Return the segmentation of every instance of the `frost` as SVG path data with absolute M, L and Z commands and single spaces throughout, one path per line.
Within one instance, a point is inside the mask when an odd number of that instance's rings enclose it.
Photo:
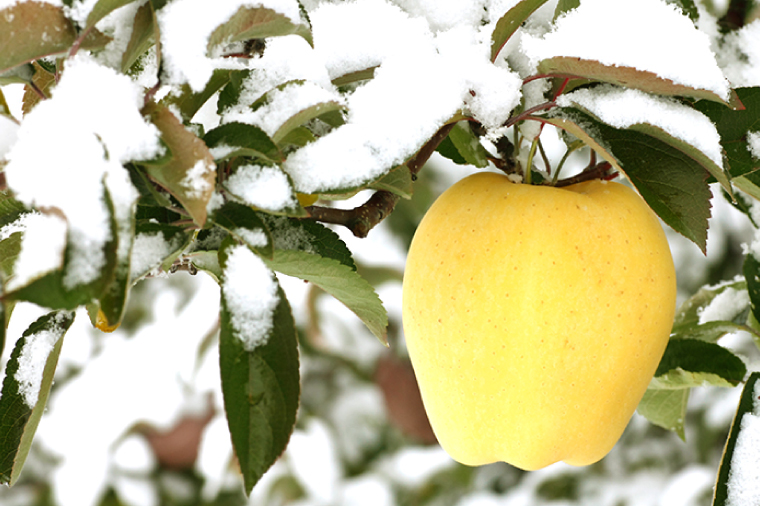
M 639 124 L 650 124 L 663 130 L 672 136 L 681 140 L 705 153 L 713 162 L 722 168 L 722 149 L 718 132 L 711 120 L 701 113 L 670 98 L 651 95 L 637 90 L 620 88 L 609 85 L 588 89 L 583 89 L 558 97 L 557 104 L 562 107 L 571 107 L 576 104 L 611 126 L 624 129 Z
M 301 23 L 299 7 L 296 0 L 217 0 L 211 3 L 205 0 L 180 0 L 169 4 L 157 14 L 161 32 L 162 52 L 170 81 L 174 84 L 188 83 L 194 91 L 201 92 L 216 68 L 242 68 L 242 64 L 230 59 L 207 57 L 207 47 L 210 36 L 216 28 L 226 22 L 242 7 L 264 7 L 285 15 L 294 23 Z
M 33 408 L 37 403 L 43 377 L 44 369 L 51 351 L 63 334 L 63 330 L 59 326 L 31 334 L 25 337 L 25 342 L 18 359 L 18 368 L 14 376 L 18 384 L 18 390 L 28 408 Z M 60 313 L 56 318 L 56 323 L 60 323 L 64 313 Z
M 747 412 L 742 416 L 740 429 L 732 455 L 730 473 L 728 481 L 728 490 L 726 506 L 741 506 L 753 504 L 760 504 L 760 382 L 756 382 L 753 393 L 754 402 L 752 412 Z
M 276 211 L 295 206 L 297 203 L 286 174 L 282 172 L 279 168 L 254 165 L 249 165 L 241 167 L 227 179 L 226 185 L 230 192 L 242 199 L 248 204 L 265 210 Z
M 699 313 L 699 324 L 715 321 L 730 321 L 747 308 L 750 302 L 749 295 L 746 289 L 742 290 L 738 290 L 732 287 L 728 287 L 720 293 L 705 307 Z
M 236 246 L 229 249 L 222 282 L 222 293 L 235 335 L 241 340 L 246 351 L 251 351 L 267 343 L 273 326 L 273 315 L 279 301 L 278 286 L 273 274 L 262 261 L 245 246 Z
M 139 111 L 142 105 L 141 90 L 127 77 L 100 65 L 83 53 L 68 60 L 66 69 L 51 98 L 38 104 L 24 119 L 18 131 L 18 140 L 7 155 L 8 163 L 5 170 L 8 184 L 20 201 L 32 206 L 58 209 L 68 221 L 71 255 L 64 277 L 64 284 L 69 289 L 95 280 L 105 262 L 104 245 L 112 238 L 110 213 L 103 196 L 104 184 L 112 193 L 115 214 L 122 217 L 129 213 L 137 193 L 130 183 L 122 164 L 128 161 L 150 159 L 160 152 L 157 129 L 145 121 Z
M 541 38 L 527 36 L 523 38 L 523 47 L 536 65 L 540 60 L 556 57 L 575 57 L 587 60 L 594 60 L 606 65 L 632 67 L 642 71 L 647 71 L 684 86 L 712 91 L 725 100 L 730 94 L 729 84 L 718 65 L 711 49 L 709 37 L 696 29 L 692 22 L 675 6 L 659 0 L 639 0 L 633 3 L 626 0 L 584 0 L 578 8 L 559 18 L 552 32 Z M 642 36 L 642 30 L 646 31 L 647 36 Z
M 298 226 L 294 226 L 290 224 L 288 218 L 281 216 L 266 215 L 262 217 L 267 227 L 272 233 L 275 249 L 282 250 L 299 250 L 314 253 L 315 251 L 312 245 L 313 236 L 302 227 Z

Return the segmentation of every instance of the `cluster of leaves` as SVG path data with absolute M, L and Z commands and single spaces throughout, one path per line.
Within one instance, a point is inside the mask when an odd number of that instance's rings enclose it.
M 146 90 L 143 114 L 160 132 L 165 153 L 160 158 L 125 165 L 140 197 L 129 216 L 110 215 L 112 238 L 103 248 L 107 259 L 96 281 L 71 289 L 64 282 L 70 250 L 64 252 L 60 268 L 4 293 L 0 307 L 6 324 L 0 328 L 0 350 L 14 302 L 29 301 L 54 310 L 33 324 L 14 347 L 0 399 L 0 481 L 12 483 L 18 478 L 49 392 L 62 339 L 77 307 L 87 306 L 94 326 L 111 331 L 121 324 L 130 288 L 156 271 L 201 270 L 223 283 L 231 249 L 244 244 L 273 271 L 307 280 L 347 305 L 383 343 L 386 338 L 387 314 L 370 284 L 359 275 L 349 250 L 333 231 L 312 219 L 319 210 L 297 204 L 273 213 L 249 206 L 224 184 L 240 167 L 253 163 L 278 170 L 288 154 L 345 123 L 345 107 L 335 101 L 316 104 L 295 113 L 272 135 L 253 125 L 230 122 L 206 132 L 190 122 L 205 103 L 218 94 L 219 113 L 240 101 L 242 84 L 249 71 L 217 69 L 202 92 L 179 86 L 160 101 L 153 100 L 155 89 Z M 627 178 L 667 224 L 705 250 L 711 195 L 708 184 L 717 180 L 732 200 L 737 188 L 760 199 L 760 165 L 748 153 L 746 135 L 760 120 L 760 89 L 735 89 L 729 104 L 710 91 L 679 85 L 646 71 L 574 58 L 549 58 L 539 63 L 537 78 L 553 81 L 546 105 L 516 109 L 508 125 L 529 121 L 550 124 L 568 133 L 568 153 L 585 143 Z M 248 351 L 231 322 L 235 316 L 223 296 L 221 307 L 220 361 L 222 389 L 233 445 L 248 492 L 284 450 L 295 422 L 300 392 L 296 331 L 288 302 L 281 289 L 266 344 Z M 705 384 L 736 386 L 747 376 L 743 361 L 715 342 L 728 332 L 749 331 L 760 345 L 760 315 L 755 313 L 760 296 L 757 260 L 747 255 L 744 280 L 699 292 L 677 314 L 672 341 L 639 411 L 655 423 L 683 435 L 683 419 L 690 387 Z M 63 8 L 26 1 L 3 9 L 0 24 L 0 83 L 21 82 L 27 86 L 23 112 L 30 112 L 52 89 L 65 68 L 66 54 L 103 48 L 109 39 L 94 26 L 108 14 L 129 2 L 121 0 L 99 0 L 82 27 L 69 20 Z M 600 84 L 610 84 L 673 97 L 708 116 L 717 126 L 726 155 L 723 169 L 706 155 L 647 122 L 624 130 L 610 125 L 579 107 L 560 107 L 554 102 L 559 94 Z M 491 163 L 507 171 L 521 170 L 527 180 L 551 179 L 550 168 L 519 167 L 514 156 L 523 141 L 518 130 L 496 142 L 497 154 L 485 149 L 481 130 L 463 108 L 404 165 L 387 167 L 384 175 L 353 188 L 330 188 L 330 199 L 353 194 L 365 188 L 395 196 L 384 201 L 378 220 L 388 213 L 398 199 L 411 197 L 413 176 L 433 149 L 457 163 L 486 167 Z M 308 19 L 299 24 L 268 8 L 243 8 L 213 32 L 207 44 L 208 53 L 237 44 L 249 53 L 265 38 L 295 34 L 312 43 Z M 156 16 L 166 3 L 149 0 L 136 11 L 133 33 L 120 62 L 124 74 L 138 72 L 149 49 L 161 62 L 160 29 Z M 47 354 L 39 394 L 31 405 L 24 400 L 25 383 L 16 377 L 27 343 L 42 333 L 58 336 Z M 746 311 L 730 321 L 699 323 L 700 310 L 726 289 L 747 290 L 751 302 Z M 501 17 L 492 36 L 492 60 L 520 26 L 545 0 L 523 0 Z M 138 273 L 131 262 L 140 238 L 160 236 L 166 246 L 164 254 Z M 12 278 L 23 235 L 17 231 L 0 242 L 2 284 Z M 28 208 L 4 190 L 0 197 L 0 227 L 39 211 Z M 216 166 L 216 171 L 207 173 L 203 192 L 184 183 L 198 163 Z M 337 78 L 334 83 L 347 89 L 373 77 L 372 68 Z M 576 7 L 578 2 L 560 1 L 556 15 Z M 303 81 L 290 81 L 270 92 L 306 85 Z M 692 1 L 680 1 L 685 13 L 697 13 Z M 251 106 L 254 110 L 268 103 L 267 93 Z M 532 141 L 531 154 L 541 150 L 539 137 Z M 221 198 L 221 204 L 209 206 L 211 198 Z M 293 203 L 299 197 L 291 184 Z

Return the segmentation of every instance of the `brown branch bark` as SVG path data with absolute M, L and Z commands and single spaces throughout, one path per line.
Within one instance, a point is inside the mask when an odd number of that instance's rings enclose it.
M 310 206 L 305 208 L 309 214 L 309 218 L 317 221 L 345 226 L 357 237 L 363 238 L 367 236 L 370 230 L 376 226 L 392 212 L 400 197 L 392 192 L 378 189 L 364 204 L 356 208 L 348 210 L 317 206 Z M 454 123 L 443 126 L 406 164 L 410 171 L 413 180 L 441 142 L 446 138 L 453 127 Z

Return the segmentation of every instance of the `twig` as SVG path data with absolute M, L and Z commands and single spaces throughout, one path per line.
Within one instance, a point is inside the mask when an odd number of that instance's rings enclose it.
M 605 161 L 586 169 L 575 176 L 560 180 L 553 186 L 558 187 L 563 187 L 596 179 L 612 180 L 618 176 L 618 174 L 612 167 L 610 163 Z
M 309 214 L 309 218 L 317 221 L 345 226 L 357 237 L 363 238 L 367 236 L 370 230 L 378 224 L 392 212 L 400 197 L 394 193 L 384 190 L 379 190 L 374 193 L 365 203 L 356 208 L 348 210 L 317 206 L 310 206 L 305 208 Z M 406 164 L 414 180 L 417 174 L 428 160 L 442 141 L 446 138 L 453 127 L 454 123 L 443 126 Z
M 541 120 L 534 117 L 530 117 L 533 113 L 542 111 L 550 109 L 556 106 L 556 103 L 552 101 L 553 102 L 548 102 L 534 106 L 526 110 L 515 116 L 510 118 L 504 123 L 503 127 L 510 127 L 519 122 L 527 118 Z

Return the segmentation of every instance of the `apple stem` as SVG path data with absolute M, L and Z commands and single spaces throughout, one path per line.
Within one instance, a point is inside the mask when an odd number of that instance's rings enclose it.
M 397 194 L 384 190 L 379 190 L 374 193 L 365 203 L 358 207 L 348 210 L 318 206 L 309 206 L 305 208 L 309 215 L 306 219 L 345 226 L 357 237 L 363 238 L 367 236 L 370 230 L 378 224 L 391 213 L 400 198 Z M 414 182 L 418 173 L 439 145 L 448 135 L 457 122 L 453 122 L 442 126 L 431 139 L 410 159 L 405 163 Z

